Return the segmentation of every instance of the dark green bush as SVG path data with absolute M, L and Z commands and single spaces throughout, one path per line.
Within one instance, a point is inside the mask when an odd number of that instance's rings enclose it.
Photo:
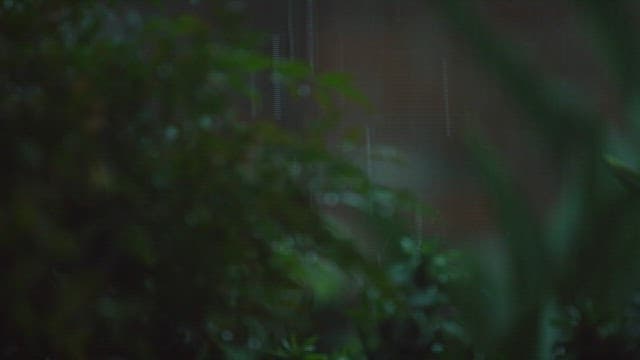
M 332 90 L 351 91 L 334 75 L 313 76 L 304 65 L 283 61 L 275 64 L 255 51 L 260 39 L 242 28 L 236 15 L 212 4 L 214 21 L 185 13 L 163 17 L 164 6 L 146 3 L 32 0 L 3 2 L 0 9 L 0 148 L 4 165 L 0 182 L 0 290 L 3 299 L 0 311 L 0 356 L 4 358 L 326 358 L 315 352 L 315 341 L 325 352 L 361 357 L 366 353 L 384 358 L 397 352 L 396 344 L 407 343 L 407 354 L 441 351 L 443 341 L 462 341 L 441 286 L 448 275 L 447 254 L 437 252 L 429 241 L 423 246 L 407 234 L 401 222 L 417 205 L 408 197 L 370 183 L 359 169 L 327 152 L 320 129 L 335 115 L 329 107 Z M 326 115 L 301 133 L 293 134 L 262 120 L 246 122 L 238 105 L 255 96 L 249 77 L 266 72 L 276 72 L 287 87 L 309 82 Z M 361 226 L 375 228 L 369 241 L 355 241 L 321 201 L 328 195 L 337 198 L 337 205 L 359 214 Z M 416 344 L 404 338 L 417 327 L 422 333 Z

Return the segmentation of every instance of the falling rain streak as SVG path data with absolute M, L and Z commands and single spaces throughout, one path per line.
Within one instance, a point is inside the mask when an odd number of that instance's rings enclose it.
M 365 128 L 366 154 L 366 160 L 367 174 L 370 180 L 371 179 L 372 179 L 373 174 L 372 153 L 372 132 L 371 128 L 368 124 Z
M 306 0 L 305 28 L 306 32 L 306 39 L 307 51 L 308 65 L 312 72 L 315 72 L 315 53 L 316 45 L 315 12 L 315 6 L 313 0 Z M 309 197 L 310 203 L 313 207 L 316 203 L 317 195 L 315 189 L 312 187 L 310 187 L 309 192 Z M 311 109 L 310 112 L 314 112 Z
M 293 0 L 288 0 L 288 16 L 287 20 L 288 42 L 289 57 L 292 61 L 295 57 L 295 46 L 294 25 L 294 21 L 293 19 L 294 15 L 294 11 Z
M 340 73 L 344 73 L 345 69 L 344 41 L 343 34 L 344 33 L 340 32 L 339 31 L 337 40 L 338 42 L 338 69 Z M 339 99 L 340 104 L 340 108 L 344 108 L 346 103 L 345 99 L 344 94 L 341 93 Z
M 345 68 L 344 46 L 344 40 L 342 32 L 341 31 L 338 35 L 338 64 L 338 68 L 340 72 L 344 72 Z
M 257 116 L 257 106 L 258 90 L 256 84 L 256 77 L 255 73 L 251 73 L 250 78 L 250 100 L 251 120 L 255 120 Z
M 418 207 L 415 212 L 415 216 L 416 238 L 419 248 L 423 247 L 422 246 L 423 228 L 423 217 L 422 210 Z
M 282 120 L 282 115 L 283 111 L 282 104 L 282 86 L 280 76 L 281 76 L 275 66 L 280 62 L 281 58 L 281 49 L 280 36 L 276 34 L 272 36 L 272 60 L 274 68 L 272 75 L 273 90 L 272 99 L 272 107 L 274 119 L 279 122 Z
M 445 118 L 446 134 L 448 137 L 451 136 L 451 118 L 450 113 L 449 90 L 449 85 L 448 64 L 447 59 L 443 57 L 442 62 L 442 72 L 443 96 L 445 112 Z
M 309 65 L 312 71 L 315 71 L 316 44 L 315 21 L 315 6 L 313 0 L 306 0 L 306 21 L 307 43 L 307 52 Z

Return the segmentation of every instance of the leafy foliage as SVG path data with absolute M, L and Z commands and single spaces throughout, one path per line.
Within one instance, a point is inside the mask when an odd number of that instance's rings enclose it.
M 554 157 L 548 166 L 563 170 L 562 189 L 548 219 L 539 219 L 497 153 L 485 140 L 470 141 L 474 161 L 494 202 L 506 246 L 505 254 L 491 254 L 495 264 L 488 266 L 482 257 L 440 249 L 435 241 L 407 231 L 407 218 L 427 212 L 408 195 L 372 184 L 358 168 L 325 149 L 325 134 L 338 115 L 332 103 L 336 91 L 366 104 L 342 74 L 313 75 L 305 65 L 289 61 L 274 62 L 255 51 L 261 38 L 245 30 L 235 9 L 209 3 L 212 20 L 190 4 L 171 17 L 162 2 L 3 1 L 0 10 L 0 147 L 4 168 L 0 183 L 0 291 L 4 299 L 0 314 L 0 352 L 4 358 L 259 358 L 320 359 L 363 358 L 517 358 L 635 358 L 639 354 L 638 267 L 638 145 L 637 51 L 626 1 L 587 1 L 582 7 L 595 26 L 604 54 L 617 76 L 628 117 L 624 136 L 616 133 L 585 105 L 570 101 L 510 52 L 461 1 L 442 1 L 453 28 L 467 35 L 479 58 L 521 105 Z M 242 104 L 260 101 L 250 78 L 267 74 L 292 90 L 305 83 L 322 112 L 313 123 L 293 134 L 264 119 L 247 121 Z
M 631 24 L 631 1 L 587 1 L 576 5 L 592 22 L 603 51 L 619 81 L 620 93 L 627 111 L 626 127 L 627 137 L 606 136 L 614 129 L 585 104 L 573 102 L 556 89 L 553 83 L 525 65 L 524 59 L 518 59 L 464 2 L 452 0 L 441 2 L 453 28 L 467 38 L 478 57 L 521 107 L 543 143 L 548 144 L 554 157 L 547 160 L 550 167 L 561 169 L 563 187 L 548 219 L 540 222 L 533 213 L 532 208 L 496 152 L 482 140 L 472 146 L 479 172 L 483 174 L 499 220 L 507 250 L 500 263 L 504 265 L 495 271 L 481 264 L 474 267 L 480 275 L 459 292 L 465 295 L 457 303 L 475 342 L 490 358 L 590 358 L 625 359 L 638 357 L 635 305 L 631 305 L 638 287 L 640 245 L 637 219 L 639 207 L 636 188 L 638 176 L 635 162 L 629 163 L 607 153 L 626 148 L 625 160 L 633 159 L 638 152 L 632 144 L 638 140 L 636 104 L 638 88 L 636 34 Z M 468 297 L 470 289 L 485 290 L 486 296 Z
M 329 74 L 314 78 L 304 65 L 286 61 L 274 63 L 253 50 L 260 39 L 242 29 L 235 14 L 213 4 L 214 23 L 186 12 L 178 16 L 163 16 L 164 7 L 146 3 L 32 0 L 19 2 L 4 1 L 0 10 L 0 99 L 0 150 L 3 155 L 4 174 L 0 179 L 0 280 L 3 305 L 0 311 L 0 350 L 4 358 L 97 358 L 118 356 L 128 358 L 247 358 L 268 357 L 322 359 L 311 336 L 319 336 L 318 347 L 339 357 L 397 351 L 388 336 L 404 336 L 407 324 L 421 328 L 420 349 L 429 353 L 440 338 L 463 339 L 458 330 L 448 326 L 448 306 L 442 287 L 448 278 L 447 255 L 408 236 L 402 221 L 418 206 L 409 197 L 370 183 L 359 169 L 329 153 L 324 147 L 322 119 L 301 134 L 292 134 L 266 121 L 244 122 L 239 104 L 257 97 L 249 82 L 252 75 L 271 71 L 287 86 L 310 82 L 329 121 L 335 115 L 330 107 L 332 92 L 339 90 L 356 97 L 341 75 Z M 371 240 L 357 241 L 353 225 L 330 215 L 333 207 L 358 214 L 354 223 L 377 230 L 364 232 Z

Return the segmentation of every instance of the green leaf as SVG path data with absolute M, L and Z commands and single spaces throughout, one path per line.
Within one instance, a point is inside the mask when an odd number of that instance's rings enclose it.
M 637 170 L 632 168 L 613 156 L 605 156 L 606 163 L 611 170 L 615 176 L 622 184 L 625 188 L 634 194 L 640 192 L 640 172 Z

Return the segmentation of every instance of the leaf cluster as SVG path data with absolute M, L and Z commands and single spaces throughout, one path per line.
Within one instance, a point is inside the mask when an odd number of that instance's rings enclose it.
M 278 81 L 292 88 L 309 82 L 328 120 L 335 118 L 330 101 L 336 90 L 356 96 L 341 75 L 329 74 L 314 77 L 303 64 L 285 61 L 275 63 L 254 50 L 258 37 L 242 30 L 230 14 L 212 23 L 192 10 L 166 17 L 163 6 L 144 2 L 65 1 L 3 1 L 0 11 L 0 151 L 3 155 L 3 175 L 0 179 L 0 288 L 4 304 L 0 310 L 0 352 L 4 358 L 261 358 L 265 357 L 322 358 L 310 340 L 296 341 L 317 334 L 324 352 L 357 356 L 378 352 L 386 340 L 377 333 L 380 323 L 399 314 L 411 314 L 425 331 L 440 331 L 427 318 L 444 306 L 438 280 L 432 276 L 431 259 L 441 255 L 432 247 L 421 248 L 401 223 L 418 206 L 408 197 L 370 182 L 358 168 L 328 152 L 323 143 L 323 119 L 307 133 L 294 134 L 262 119 L 247 122 L 239 105 L 259 96 L 251 84 L 253 74 L 278 74 Z M 355 241 L 351 223 L 341 223 L 329 214 L 334 207 L 356 212 L 360 226 L 376 228 L 370 240 Z M 400 295 L 402 288 L 415 292 L 409 300 Z M 414 285 L 417 277 L 427 290 L 421 293 Z

